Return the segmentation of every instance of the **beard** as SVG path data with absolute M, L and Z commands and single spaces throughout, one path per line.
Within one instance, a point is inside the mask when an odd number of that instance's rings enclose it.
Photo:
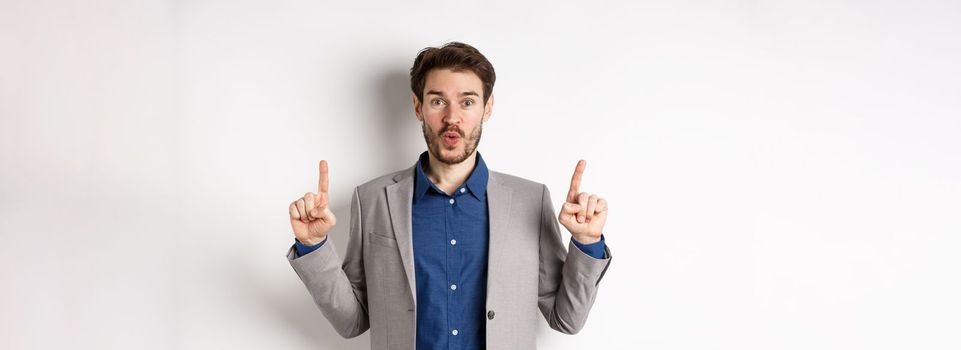
M 459 164 L 468 158 L 476 149 L 482 134 L 482 122 L 478 126 L 471 131 L 469 137 L 465 136 L 463 131 L 455 125 L 447 124 L 442 131 L 436 132 L 425 122 L 422 122 L 422 129 L 425 140 L 428 146 L 428 150 L 436 159 L 445 164 L 450 165 Z M 442 144 L 443 136 L 445 132 L 455 132 L 460 136 L 464 143 L 464 149 L 463 153 L 446 156 L 442 154 L 442 148 L 447 147 Z

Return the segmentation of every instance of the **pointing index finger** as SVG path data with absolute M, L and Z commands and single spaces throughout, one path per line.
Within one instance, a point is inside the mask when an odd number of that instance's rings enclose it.
M 586 167 L 586 161 L 582 159 L 578 163 L 576 167 L 573 175 L 571 181 L 570 189 L 568 194 L 567 201 L 571 203 L 576 203 L 580 185 L 583 173 Z
M 328 174 L 328 165 L 326 160 L 321 160 L 319 166 L 319 193 L 327 193 L 328 189 L 328 181 L 329 183 Z

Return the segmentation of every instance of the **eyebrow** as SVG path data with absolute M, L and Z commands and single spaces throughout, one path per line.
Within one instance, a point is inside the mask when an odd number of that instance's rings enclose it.
M 480 95 L 476 92 L 472 90 L 468 91 L 467 91 L 460 93 L 460 96 L 478 96 Z M 439 91 L 435 90 L 431 90 L 427 92 L 427 95 L 436 95 L 443 96 L 443 93 Z

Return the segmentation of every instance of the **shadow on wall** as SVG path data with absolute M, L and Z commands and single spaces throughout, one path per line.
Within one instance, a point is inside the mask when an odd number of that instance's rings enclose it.
M 412 139 L 422 137 L 418 134 L 412 135 L 404 130 L 417 121 L 413 117 L 409 89 L 409 76 L 407 72 L 402 70 L 391 70 L 383 73 L 376 82 L 376 87 L 379 91 L 380 103 L 376 110 L 377 116 L 370 130 L 362 131 L 375 133 L 369 137 L 384 140 L 382 144 L 383 150 L 375 155 L 367 155 L 367 159 L 360 161 L 372 161 L 382 165 L 374 168 L 382 169 L 383 173 L 374 174 L 368 178 L 358 179 L 351 179 L 347 196 L 352 196 L 354 187 L 381 175 L 398 170 L 405 169 L 413 165 L 418 154 L 406 147 Z M 338 224 L 329 236 L 335 242 L 338 254 L 343 258 L 346 251 L 349 232 L 349 219 L 350 207 L 346 206 L 334 212 L 338 215 Z
M 313 302 L 308 292 L 284 257 L 278 257 L 278 268 L 287 274 L 291 280 L 290 284 L 284 283 L 284 288 L 276 288 L 267 282 L 267 277 L 250 274 L 249 271 L 258 271 L 252 266 L 244 266 L 251 263 L 248 259 L 232 257 L 222 265 L 232 278 L 231 283 L 242 299 L 248 300 L 250 305 L 262 309 L 258 314 L 269 315 L 273 320 L 268 322 L 280 324 L 279 328 L 289 329 L 301 339 L 291 341 L 287 344 L 309 344 L 309 348 L 324 349 L 366 350 L 370 348 L 369 332 L 351 339 L 344 339 L 336 332 Z M 343 213 L 338 218 L 338 225 L 328 234 L 334 241 L 339 254 L 343 256 L 347 233 L 349 206 L 341 205 L 330 209 L 336 213 Z M 278 252 L 274 249 L 274 256 L 286 254 L 286 251 Z
M 410 133 L 411 129 L 419 132 L 419 127 L 411 128 L 418 123 L 414 118 L 410 99 L 409 74 L 405 69 L 397 68 L 383 73 L 369 85 L 376 87 L 379 98 L 379 105 L 372 112 L 378 114 L 371 119 L 370 128 L 360 131 L 371 135 L 358 135 L 381 141 L 382 152 L 365 155 L 366 159 L 358 160 L 376 162 L 376 169 L 391 169 L 387 171 L 404 169 L 413 165 L 418 154 L 413 141 L 421 138 L 420 133 Z M 294 291 L 286 290 L 282 293 L 271 294 L 255 281 L 249 278 L 243 281 L 241 289 L 257 294 L 249 296 L 270 310 L 284 326 L 296 330 L 306 343 L 314 344 L 315 348 L 356 350 L 369 349 L 369 331 L 358 337 L 351 339 L 343 339 L 333 328 L 309 298 L 291 297 L 287 294 Z M 350 208 L 346 201 L 336 201 L 345 204 L 340 206 L 335 205 L 332 209 L 338 218 L 338 223 L 329 235 L 339 255 L 344 258 L 348 241 L 350 216 Z M 352 196 L 352 188 L 369 180 L 370 179 L 349 179 L 346 186 L 341 187 L 343 195 Z M 301 287 L 299 293 L 308 294 L 302 284 L 298 280 L 297 285 Z M 294 272 L 290 271 L 291 278 L 296 278 Z M 382 174 L 373 174 L 371 178 Z
M 376 111 L 378 115 L 377 121 L 381 121 L 374 129 L 378 132 L 384 148 L 377 160 L 390 171 L 408 168 L 415 163 L 419 154 L 426 149 L 420 129 L 419 123 L 415 118 L 411 98 L 409 70 L 398 68 L 383 72 L 376 86 L 379 91 L 379 107 Z

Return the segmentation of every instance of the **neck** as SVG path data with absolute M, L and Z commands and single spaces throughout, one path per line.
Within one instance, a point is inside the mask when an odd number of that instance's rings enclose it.
M 428 151 L 429 159 L 429 163 L 425 172 L 426 177 L 439 188 L 449 194 L 454 192 L 458 187 L 464 184 L 476 166 L 476 149 L 469 157 L 462 162 L 457 164 L 446 164 L 441 162 Z

